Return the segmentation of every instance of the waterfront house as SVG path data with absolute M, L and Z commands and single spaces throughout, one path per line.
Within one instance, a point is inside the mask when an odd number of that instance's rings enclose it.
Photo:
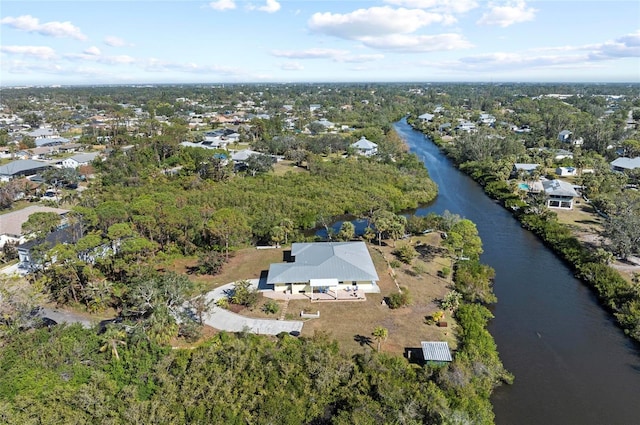
M 362 135 L 361 139 L 350 145 L 355 150 L 357 154 L 369 157 L 375 155 L 377 152 L 378 145 L 370 141 L 363 136 Z
M 289 262 L 271 264 L 268 272 L 267 283 L 276 291 L 292 294 L 306 294 L 313 299 L 313 293 L 333 293 L 335 298 L 338 298 L 338 291 L 353 291 L 365 293 L 380 293 L 377 283 L 379 278 L 365 242 L 316 242 L 314 243 L 293 243 Z
M 573 209 L 573 201 L 578 195 L 573 186 L 573 185 L 567 182 L 555 179 L 556 180 L 546 180 L 542 182 L 543 187 L 545 192 L 548 197 L 547 203 L 547 207 L 552 208 L 569 209 Z

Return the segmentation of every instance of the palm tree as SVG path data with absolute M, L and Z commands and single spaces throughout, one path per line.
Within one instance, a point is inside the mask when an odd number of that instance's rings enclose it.
M 100 352 L 104 352 L 110 349 L 111 351 L 111 355 L 119 361 L 120 357 L 118 351 L 118 345 L 126 346 L 126 333 L 124 330 L 113 325 L 107 325 L 106 330 L 102 336 L 102 340 L 103 344 L 100 349 Z
M 377 342 L 377 351 L 380 352 L 381 345 L 382 341 L 386 340 L 388 336 L 388 330 L 385 328 L 381 326 L 377 326 L 372 333 L 372 334 L 374 338 Z

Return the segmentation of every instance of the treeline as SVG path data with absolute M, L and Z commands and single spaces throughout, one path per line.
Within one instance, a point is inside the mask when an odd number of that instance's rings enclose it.
M 492 424 L 494 417 L 489 398 L 496 385 L 513 380 L 500 363 L 493 339 L 485 328 L 492 314 L 481 304 L 462 304 L 457 310 L 460 343 L 452 363 L 415 365 L 402 358 L 371 351 L 353 356 L 345 355 L 328 335 L 320 332 L 311 338 L 297 338 L 284 333 L 276 337 L 220 333 L 194 349 L 172 350 L 158 344 L 134 327 L 127 334 L 101 333 L 76 326 L 59 326 L 14 334 L 0 348 L 0 422 L 8 424 L 65 423 L 106 423 L 209 424 L 213 423 L 292 424 L 376 424 L 380 423 L 435 424 L 469 423 Z

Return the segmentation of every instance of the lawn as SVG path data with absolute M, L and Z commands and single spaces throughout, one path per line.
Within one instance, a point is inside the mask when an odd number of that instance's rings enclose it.
M 450 261 L 439 252 L 440 236 L 436 233 L 397 242 L 399 246 L 404 243 L 410 243 L 418 248 L 422 254 L 409 265 L 403 264 L 393 270 L 388 264 L 394 259 L 392 241 L 381 246 L 369 245 L 369 249 L 380 279 L 378 283 L 381 294 L 366 294 L 366 301 L 329 301 L 291 300 L 283 313 L 285 301 L 278 301 L 281 310 L 275 314 L 267 314 L 260 308 L 269 300 L 261 296 L 255 308 L 241 310 L 240 314 L 253 317 L 277 319 L 282 316 L 289 320 L 300 320 L 300 312 L 320 312 L 320 319 L 305 319 L 302 335 L 310 337 L 319 331 L 328 333 L 347 352 L 354 353 L 375 349 L 377 344 L 371 335 L 376 326 L 382 326 L 388 329 L 388 339 L 382 343 L 382 351 L 402 355 L 407 348 L 418 348 L 422 340 L 448 341 L 452 349 L 456 347 L 455 329 L 456 325 L 448 312 L 445 318 L 449 327 L 441 328 L 427 323 L 426 318 L 439 309 L 435 301 L 451 290 L 451 280 L 438 277 L 438 273 L 444 266 L 450 266 Z M 270 264 L 283 261 L 284 248 L 259 250 L 255 248 L 248 248 L 235 252 L 220 274 L 213 276 L 190 276 L 193 280 L 199 282 L 207 289 L 238 280 L 256 278 L 268 270 Z M 383 303 L 384 298 L 399 290 L 399 286 L 408 288 L 412 301 L 409 306 L 393 310 Z M 196 260 L 181 260 L 174 263 L 169 269 L 185 273 Z

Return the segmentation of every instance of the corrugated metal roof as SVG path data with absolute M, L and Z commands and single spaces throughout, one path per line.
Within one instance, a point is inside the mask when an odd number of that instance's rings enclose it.
M 425 361 L 442 361 L 451 362 L 452 358 L 450 350 L 447 342 L 437 341 L 436 342 L 430 341 L 423 341 L 421 343 L 423 355 Z
M 306 282 L 312 279 L 336 279 L 342 281 L 378 281 L 379 279 L 367 248 L 364 242 L 319 242 L 315 243 L 293 243 L 291 253 L 295 260 L 293 263 L 277 263 L 271 264 L 267 280 L 267 284 L 283 283 Z

